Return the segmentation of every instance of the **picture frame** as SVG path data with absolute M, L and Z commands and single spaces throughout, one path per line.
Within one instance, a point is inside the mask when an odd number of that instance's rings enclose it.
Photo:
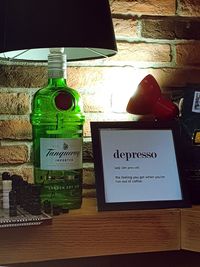
M 200 113 L 200 91 L 194 91 L 194 96 L 192 106 L 192 112 L 199 113 Z
M 98 211 L 115 210 L 145 209 L 176 208 L 190 207 L 190 203 L 185 184 L 185 179 L 182 165 L 180 139 L 180 127 L 177 121 L 164 122 L 154 121 L 132 121 L 113 122 L 109 121 L 107 122 L 91 122 L 91 131 L 96 187 L 97 207 Z

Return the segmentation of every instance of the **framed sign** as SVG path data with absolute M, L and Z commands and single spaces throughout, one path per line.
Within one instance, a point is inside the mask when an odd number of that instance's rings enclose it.
M 179 145 L 180 137 L 180 130 L 177 122 L 132 122 L 91 122 L 91 128 L 95 175 L 96 181 L 97 205 L 99 211 L 108 210 L 147 209 L 161 208 L 186 207 L 190 206 L 184 184 L 184 179 L 181 167 L 180 149 Z

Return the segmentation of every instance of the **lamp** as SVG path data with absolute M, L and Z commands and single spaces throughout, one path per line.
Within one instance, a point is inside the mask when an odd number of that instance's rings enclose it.
M 117 51 L 110 9 L 108 0 L 57 0 L 53 2 L 46 0 L 20 0 L 16 1 L 10 0 L 1 0 L 0 5 L 1 14 L 0 21 L 0 58 L 7 60 L 27 60 L 46 61 L 49 50 L 45 48 L 58 47 L 64 47 L 64 53 L 66 53 L 68 61 L 88 59 L 95 59 L 113 56 Z
M 130 98 L 126 108 L 127 112 L 132 114 L 143 115 L 152 114 L 154 115 L 156 119 L 160 120 L 171 119 L 177 117 L 179 113 L 179 109 L 178 108 L 174 103 L 169 100 L 164 98 L 161 94 L 161 91 L 159 86 L 156 80 L 153 76 L 149 74 L 139 83 L 136 93 Z

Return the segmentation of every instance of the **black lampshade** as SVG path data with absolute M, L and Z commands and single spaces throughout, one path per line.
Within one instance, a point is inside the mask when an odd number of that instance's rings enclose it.
M 47 60 L 48 50 L 43 48 L 60 47 L 64 47 L 69 61 L 107 57 L 114 55 L 117 51 L 111 15 L 109 3 L 109 0 L 58 0 L 54 1 L 46 0 L 0 0 L 0 58 L 20 60 L 36 60 L 43 61 Z

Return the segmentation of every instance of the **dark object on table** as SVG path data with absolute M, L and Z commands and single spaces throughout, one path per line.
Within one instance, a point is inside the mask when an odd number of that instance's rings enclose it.
M 181 110 L 181 115 L 180 120 L 182 128 L 182 138 L 184 158 L 184 167 L 191 200 L 192 204 L 200 204 L 200 85 L 189 85 L 184 90 L 184 97 Z

